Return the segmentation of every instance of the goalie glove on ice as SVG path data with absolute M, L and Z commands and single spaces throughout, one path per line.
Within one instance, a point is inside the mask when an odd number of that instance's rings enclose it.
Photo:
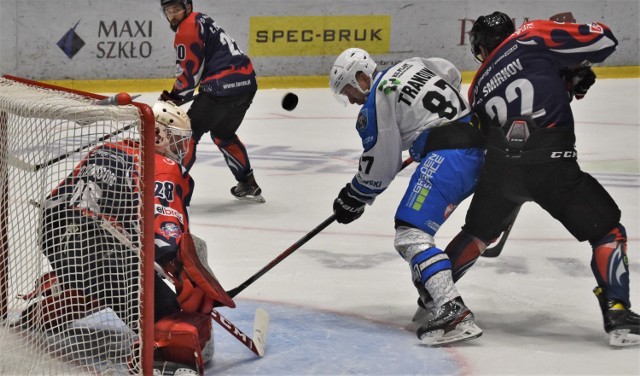
M 584 97 L 589 89 L 595 82 L 596 76 L 590 66 L 580 66 L 578 67 L 568 68 L 564 71 L 563 76 L 567 90 L 571 100 L 574 97 L 579 100 Z
M 338 196 L 334 201 L 333 206 L 334 213 L 336 217 L 337 222 L 343 224 L 347 224 L 352 222 L 359 218 L 363 213 L 366 205 L 351 194 L 351 185 L 347 184 L 340 192 Z

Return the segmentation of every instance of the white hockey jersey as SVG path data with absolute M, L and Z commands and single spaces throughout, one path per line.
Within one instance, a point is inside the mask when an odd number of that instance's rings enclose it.
M 400 170 L 402 162 L 402 152 L 409 149 L 416 138 L 426 129 L 436 127 L 464 116 L 470 113 L 469 105 L 459 92 L 461 87 L 461 75 L 457 68 L 446 59 L 414 57 L 403 61 L 386 70 L 375 75 L 369 95 L 359 113 L 356 126 L 362 140 L 364 151 L 360 159 L 358 172 L 352 180 L 351 185 L 354 192 L 361 201 L 372 204 L 376 197 L 386 189 Z

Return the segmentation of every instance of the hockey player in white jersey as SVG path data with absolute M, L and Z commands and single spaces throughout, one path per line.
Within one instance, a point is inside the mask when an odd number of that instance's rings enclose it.
M 475 324 L 473 315 L 463 302 L 452 278 L 450 261 L 445 253 L 435 245 L 434 237 L 439 228 L 458 205 L 473 192 L 484 158 L 484 141 L 477 118 L 471 114 L 469 106 L 459 93 L 461 81 L 460 72 L 449 61 L 439 58 L 410 58 L 380 72 L 367 52 L 358 48 L 349 48 L 339 55 L 330 71 L 330 87 L 336 97 L 347 103 L 362 105 L 356 124 L 364 150 L 360 158 L 358 171 L 353 178 L 339 193 L 332 206 L 338 223 L 348 224 L 362 216 L 366 203 L 371 205 L 377 196 L 385 190 L 401 169 L 403 152 L 408 150 L 414 161 L 419 162 L 395 214 L 395 249 L 410 265 L 414 283 L 420 295 L 419 304 L 432 312 L 416 332 L 423 344 L 435 346 L 477 338 L 483 331 Z

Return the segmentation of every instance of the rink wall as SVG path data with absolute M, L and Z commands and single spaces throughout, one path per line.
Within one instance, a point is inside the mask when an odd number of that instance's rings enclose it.
M 500 10 L 514 18 L 517 25 L 535 19 L 575 20 L 579 22 L 600 21 L 610 26 L 619 40 L 619 48 L 604 64 L 606 74 L 613 76 L 637 76 L 640 63 L 639 1 L 635 0 L 541 0 L 534 1 L 478 0 L 419 1 L 357 0 L 242 0 L 229 1 L 194 0 L 195 10 L 209 14 L 235 39 L 239 47 L 250 55 L 261 81 L 261 87 L 307 87 L 326 84 L 327 73 L 336 55 L 346 48 L 354 46 L 367 49 L 382 68 L 411 56 L 438 56 L 451 60 L 468 78 L 478 66 L 469 52 L 468 32 L 477 16 Z M 114 85 L 121 88 L 123 84 L 154 90 L 171 84 L 175 68 L 175 56 L 172 45 L 173 34 L 162 14 L 157 0 L 112 0 L 107 2 L 91 0 L 0 0 L 0 73 L 59 83 L 72 79 L 75 85 Z

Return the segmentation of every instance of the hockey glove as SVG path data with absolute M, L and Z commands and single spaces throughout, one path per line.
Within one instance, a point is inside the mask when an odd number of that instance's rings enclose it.
M 347 184 L 340 192 L 338 196 L 334 201 L 333 206 L 334 213 L 336 217 L 337 222 L 343 224 L 347 224 L 352 222 L 359 218 L 363 214 L 364 210 L 365 204 L 350 194 L 351 189 L 351 185 Z
M 161 93 L 159 100 L 166 102 L 171 102 L 178 106 L 180 106 L 186 102 L 172 92 L 167 92 L 169 91 L 165 90 Z
M 571 100 L 574 97 L 579 100 L 584 97 L 589 89 L 595 82 L 596 76 L 590 66 L 581 66 L 579 67 L 569 68 L 565 71 L 564 76 L 565 84 Z

